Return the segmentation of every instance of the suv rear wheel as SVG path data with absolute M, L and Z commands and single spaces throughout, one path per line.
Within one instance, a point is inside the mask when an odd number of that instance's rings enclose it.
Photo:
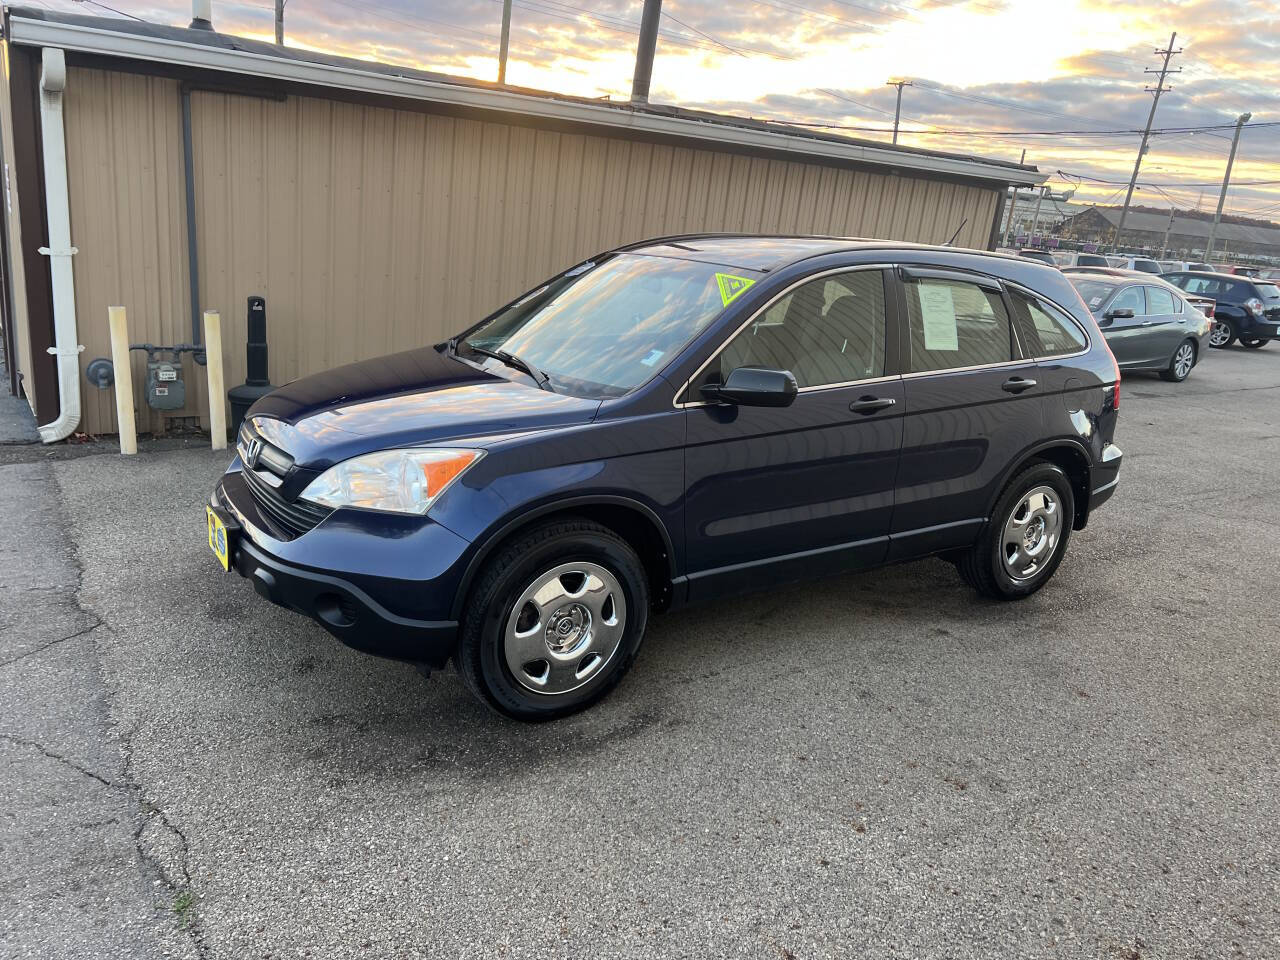
M 1006 487 L 976 544 L 958 560 L 957 567 L 963 579 L 979 593 L 996 599 L 1011 600 L 1023 598 L 1037 591 L 1052 577 L 1063 557 L 1073 524 L 1075 508 L 1071 484 L 1061 468 L 1052 463 L 1037 461 L 1024 468 Z
M 633 549 L 609 528 L 584 520 L 569 519 L 542 524 L 519 536 L 488 561 L 470 593 L 464 613 L 455 662 L 466 685 L 477 697 L 502 714 L 521 720 L 550 720 L 584 709 L 611 692 L 634 661 L 646 629 L 649 604 L 648 580 L 642 562 Z

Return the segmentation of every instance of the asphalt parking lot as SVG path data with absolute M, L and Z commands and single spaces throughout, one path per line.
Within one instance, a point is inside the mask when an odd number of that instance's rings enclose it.
M 971 957 L 1206 958 L 1280 955 L 1280 615 L 1277 465 L 1280 461 L 1280 348 L 1215 352 L 1180 386 L 1143 374 L 1126 379 L 1117 440 L 1127 454 L 1118 495 L 1078 536 L 1050 587 L 1016 606 L 978 600 L 940 560 L 809 584 L 655 619 L 636 669 L 604 704 L 571 720 L 535 727 L 506 722 L 475 703 L 448 671 L 425 681 L 412 668 L 351 653 L 305 620 L 262 603 L 243 580 L 221 574 L 204 541 L 202 503 L 229 455 L 190 448 L 53 460 L 15 450 L 0 466 L 4 654 L 0 750 L 7 771 L 0 870 L 0 953 L 6 956 L 397 957 Z

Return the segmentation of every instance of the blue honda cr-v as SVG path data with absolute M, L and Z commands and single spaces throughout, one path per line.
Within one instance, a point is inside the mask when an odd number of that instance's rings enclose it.
M 650 612 L 762 586 L 936 554 L 949 557 L 976 591 L 1005 600 L 1026 596 L 1044 585 L 1060 563 L 1069 537 L 1115 489 L 1121 460 L 1114 438 L 1120 374 L 1090 314 L 1062 273 L 1031 261 L 970 251 L 841 239 L 696 236 L 652 241 L 611 251 L 567 270 L 445 343 L 358 363 L 287 384 L 254 405 L 238 436 L 238 455 L 217 485 L 208 514 L 210 545 L 266 598 L 306 614 L 353 647 L 435 668 L 452 658 L 468 686 L 489 705 L 513 717 L 542 720 L 583 708 L 613 689 L 638 654 Z

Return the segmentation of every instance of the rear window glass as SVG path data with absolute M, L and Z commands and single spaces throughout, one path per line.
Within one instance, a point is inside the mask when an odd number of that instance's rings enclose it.
M 1166 315 L 1176 312 L 1173 294 L 1166 289 L 1152 286 L 1146 288 L 1149 315 Z
M 1270 300 L 1280 299 L 1280 286 L 1273 284 L 1258 284 L 1254 286 L 1259 292 L 1259 294 L 1263 299 Z
M 1107 258 L 1101 255 L 1085 254 L 1080 254 L 1077 259 L 1076 264 L 1082 266 L 1109 266 Z
M 1190 293 L 1202 295 L 1215 298 L 1220 295 L 1222 286 L 1221 282 L 1212 278 L 1189 276 L 1171 278 L 1171 282 Z
M 1053 306 L 1019 291 L 1010 291 L 1014 313 L 1014 319 L 1024 355 L 1030 357 L 1045 357 L 1073 353 L 1083 349 L 1088 344 L 1085 335 L 1073 321 Z
M 1006 362 L 1012 359 L 1012 341 L 1009 320 L 999 293 L 967 282 L 925 278 L 905 284 L 911 343 L 910 372 L 919 372 L 952 369 Z

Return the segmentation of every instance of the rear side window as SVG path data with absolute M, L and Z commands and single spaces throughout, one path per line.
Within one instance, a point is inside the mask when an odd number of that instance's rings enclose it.
M 914 373 L 1002 363 L 1012 359 L 1012 343 L 1009 319 L 999 294 L 968 282 L 926 278 L 910 280 L 904 284 L 910 332 L 909 371 Z
M 1200 295 L 1217 298 L 1222 292 L 1222 285 L 1217 279 L 1191 276 L 1181 276 L 1170 279 L 1174 284 L 1189 293 Z
M 821 386 L 881 377 L 884 373 L 886 317 L 883 272 L 878 270 L 864 270 L 818 278 L 804 284 L 782 298 L 734 338 L 719 356 L 721 382 L 736 368 L 746 366 L 790 370 L 800 387 Z
M 1149 315 L 1167 315 L 1175 312 L 1174 295 L 1168 290 L 1157 287 L 1145 287 Z
M 1085 335 L 1074 322 L 1055 307 L 1019 291 L 1011 291 L 1010 296 L 1013 306 L 1015 324 L 1024 355 L 1030 358 L 1054 356 L 1075 353 L 1085 348 L 1087 344 Z

